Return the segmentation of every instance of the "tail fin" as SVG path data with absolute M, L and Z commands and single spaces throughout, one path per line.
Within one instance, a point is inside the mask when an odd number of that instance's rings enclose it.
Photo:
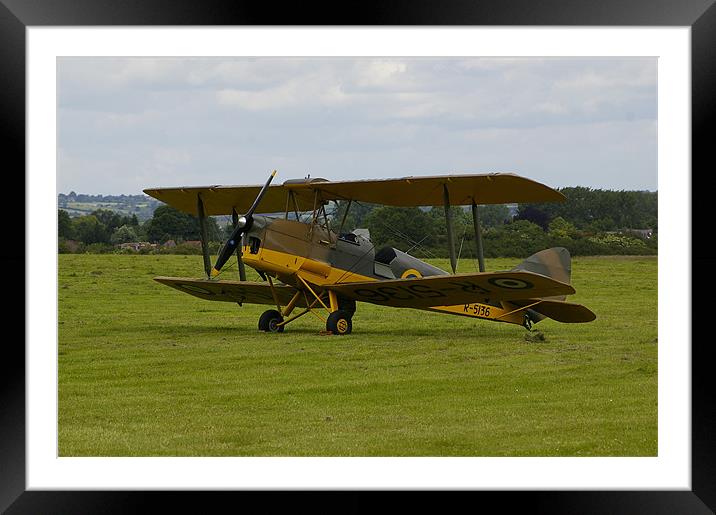
M 532 272 L 552 278 L 563 283 L 570 284 L 571 280 L 571 257 L 568 250 L 562 247 L 555 247 L 535 253 L 516 266 L 513 270 L 522 270 Z M 549 297 L 558 300 L 565 300 L 565 296 Z
M 532 304 L 536 298 L 510 302 L 518 306 L 534 305 L 525 310 L 529 318 L 526 327 L 547 317 L 563 323 L 573 323 L 588 322 L 596 319 L 596 315 L 587 308 L 581 305 L 567 302 L 563 302 L 566 296 L 543 297 L 537 305 Z M 531 256 L 518 265 L 512 270 L 523 270 L 543 275 L 567 284 L 571 283 L 571 258 L 567 249 L 560 247 L 555 247 L 538 252 Z

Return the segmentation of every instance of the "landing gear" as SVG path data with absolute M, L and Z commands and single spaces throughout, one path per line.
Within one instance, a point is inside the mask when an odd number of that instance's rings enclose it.
M 324 301 L 325 291 L 319 291 L 318 295 L 303 278 L 297 276 L 304 286 L 306 290 L 297 288 L 292 298 L 284 308 L 281 307 L 279 296 L 275 289 L 270 275 L 266 275 L 272 294 L 277 309 L 271 309 L 264 312 L 258 320 L 258 329 L 265 332 L 283 333 L 286 325 L 307 313 L 311 313 L 325 323 L 328 334 L 339 335 L 351 334 L 352 328 L 352 317 L 355 312 L 355 301 L 339 298 L 333 291 L 328 291 L 328 304 Z M 300 300 L 302 295 L 305 302 L 305 309 L 297 314 L 290 315 Z M 320 315 L 317 311 L 321 305 L 330 313 L 327 319 Z M 313 295 L 314 301 L 309 301 L 308 292 Z
M 258 326 L 259 330 L 267 332 L 284 332 L 284 325 L 277 325 L 283 322 L 283 318 L 281 314 L 276 310 L 268 310 L 263 313 L 259 319 Z
M 326 324 L 326 329 L 335 335 L 343 335 L 350 334 L 352 330 L 352 320 L 349 312 L 345 310 L 340 309 L 331 313 L 328 317 Z

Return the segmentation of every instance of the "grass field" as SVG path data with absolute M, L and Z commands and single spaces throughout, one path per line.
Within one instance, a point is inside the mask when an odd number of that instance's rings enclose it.
M 587 324 L 560 324 L 547 319 L 534 327 L 544 333 L 546 341 L 528 342 L 522 327 L 414 310 L 403 310 L 359 304 L 351 336 L 319 336 L 320 322 L 308 314 L 286 328 L 284 335 L 257 332 L 257 318 L 267 307 L 203 301 L 151 281 L 156 275 L 201 276 L 201 256 L 59 255 L 59 456 L 655 456 L 657 452 L 657 261 L 655 257 L 601 257 L 573 259 L 572 281 L 578 293 L 569 299 L 587 305 L 597 314 L 597 320 Z M 518 259 L 488 259 L 488 271 L 512 268 Z M 461 271 L 475 271 L 472 262 L 462 261 Z M 446 261 L 435 260 L 434 264 L 448 270 Z

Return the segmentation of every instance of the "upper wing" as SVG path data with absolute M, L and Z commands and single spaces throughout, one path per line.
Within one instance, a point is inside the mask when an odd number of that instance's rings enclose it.
M 572 294 L 576 291 L 569 285 L 541 275 L 525 271 L 443 275 L 418 278 L 340 284 L 327 287 L 342 296 L 359 301 L 383 305 L 414 308 L 484 302 L 488 300 L 509 300 Z
M 224 301 L 231 302 L 275 305 L 275 301 L 271 292 L 270 286 L 266 283 L 243 281 L 214 281 L 199 279 L 168 277 L 156 277 L 154 280 L 183 292 L 207 300 Z M 274 285 L 274 289 L 282 306 L 288 304 L 296 290 L 290 286 Z M 305 307 L 305 300 L 301 297 L 296 305 Z
M 565 200 L 564 195 L 545 185 L 511 173 L 492 173 L 486 174 L 432 176 L 334 182 L 318 178 L 286 181 L 281 185 L 270 185 L 258 208 L 257 213 L 276 213 L 294 209 L 293 200 L 287 203 L 289 190 L 293 192 L 299 211 L 313 210 L 315 200 L 324 203 L 333 200 L 351 200 L 393 206 L 430 206 L 443 205 L 444 199 L 443 185 L 447 186 L 451 205 L 489 204 L 547 202 Z M 201 195 L 206 215 L 229 215 L 234 208 L 239 213 L 246 212 L 260 191 L 261 185 L 242 186 L 216 186 L 145 189 L 144 192 L 182 211 L 197 215 L 197 196 Z
M 201 195 L 206 216 L 223 215 L 231 215 L 233 210 L 240 214 L 245 213 L 251 206 L 263 185 L 249 185 L 247 186 L 216 186 L 144 189 L 145 193 L 179 210 L 196 216 L 198 212 L 197 205 L 197 197 Z M 257 208 L 257 213 L 283 213 L 286 208 L 288 190 L 283 185 L 270 185 Z M 313 210 L 313 195 L 296 195 L 296 200 L 300 211 Z M 288 208 L 292 210 L 295 206 L 291 203 Z
M 511 173 L 491 173 L 483 174 L 431 176 L 353 181 L 325 182 L 309 185 L 321 191 L 321 197 L 326 200 L 341 199 L 374 203 L 391 206 L 439 206 L 444 204 L 443 185 L 447 186 L 451 205 L 471 205 L 473 201 L 478 204 L 530 203 L 558 201 L 565 201 L 565 196 L 548 186 Z

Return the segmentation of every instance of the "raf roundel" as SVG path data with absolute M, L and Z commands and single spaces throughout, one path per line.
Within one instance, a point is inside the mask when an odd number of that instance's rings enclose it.
M 533 285 L 527 281 L 519 279 L 509 278 L 491 278 L 487 281 L 493 285 L 501 288 L 512 289 L 528 289 L 533 287 Z

